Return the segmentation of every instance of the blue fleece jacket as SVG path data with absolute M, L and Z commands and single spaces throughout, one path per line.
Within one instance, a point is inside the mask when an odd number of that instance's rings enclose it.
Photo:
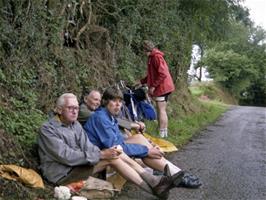
M 148 153 L 148 149 L 146 146 L 139 144 L 126 144 L 123 136 L 119 129 L 117 121 L 108 111 L 106 108 L 100 108 L 88 119 L 84 126 L 84 128 L 91 142 L 97 146 L 101 149 L 109 148 L 114 146 L 117 145 L 121 145 L 123 149 L 123 150 L 127 155 L 131 157 L 135 157 L 139 158 L 146 157 Z

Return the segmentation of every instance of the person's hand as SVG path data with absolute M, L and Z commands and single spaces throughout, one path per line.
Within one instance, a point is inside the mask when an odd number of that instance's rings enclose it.
M 155 88 L 156 87 L 151 87 L 148 89 L 148 93 L 151 95 L 153 95 Z
M 145 129 L 145 124 L 143 122 L 139 121 L 138 121 L 134 123 L 138 124 L 137 125 L 136 128 L 138 132 L 143 133 L 144 133 Z
M 157 147 L 154 147 L 150 148 L 148 153 L 148 157 L 156 159 L 158 159 L 162 158 L 164 154 L 160 149 L 160 148 L 156 146 Z
M 123 151 L 119 151 L 114 147 L 111 148 L 102 150 L 101 151 L 100 159 L 114 159 L 119 157 L 119 156 L 122 152 Z
M 116 145 L 114 146 L 110 149 L 114 149 L 118 154 L 119 156 L 123 151 L 123 149 L 121 145 Z

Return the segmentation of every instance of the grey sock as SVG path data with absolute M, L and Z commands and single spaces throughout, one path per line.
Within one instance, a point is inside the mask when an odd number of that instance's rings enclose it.
M 144 171 L 144 172 L 139 175 L 152 187 L 152 188 L 159 184 L 160 180 L 161 180 L 161 176 L 155 176 L 149 172 L 148 171 Z
M 141 183 L 139 186 L 141 188 L 145 191 L 151 194 L 153 194 L 153 192 L 149 185 L 144 181 L 142 182 Z

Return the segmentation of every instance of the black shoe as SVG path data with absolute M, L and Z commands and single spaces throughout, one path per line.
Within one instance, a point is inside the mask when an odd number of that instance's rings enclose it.
M 198 177 L 194 175 L 187 173 L 189 172 L 180 171 L 172 176 L 171 175 L 170 170 L 168 165 L 166 165 L 164 169 L 164 172 L 165 176 L 172 177 L 173 183 L 173 187 L 182 187 L 191 188 L 195 189 L 201 186 L 202 184 Z
M 160 199 L 164 199 L 164 200 L 168 199 L 169 195 L 169 191 L 172 187 L 173 182 L 172 181 L 171 177 L 163 176 L 162 177 L 159 183 L 159 184 L 152 188 L 153 194 L 157 196 Z
M 184 175 L 180 184 L 175 186 L 178 187 L 182 187 L 194 189 L 199 188 L 202 184 L 198 177 L 197 177 L 194 175 L 192 175 L 186 172 L 185 174 L 184 172 Z

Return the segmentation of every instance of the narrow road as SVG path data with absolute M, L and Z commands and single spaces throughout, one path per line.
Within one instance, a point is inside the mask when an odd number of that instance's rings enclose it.
M 266 200 L 266 108 L 258 107 L 250 107 L 234 106 L 228 111 L 214 124 L 208 127 L 204 130 L 187 145 L 182 149 L 176 153 L 169 155 L 169 159 L 178 166 L 183 169 L 188 170 L 200 177 L 203 183 L 202 187 L 197 190 L 181 188 L 175 188 L 171 190 L 169 200 Z M 117 199 L 153 200 L 157 198 L 142 191 L 131 184 L 127 184 L 125 188 Z

